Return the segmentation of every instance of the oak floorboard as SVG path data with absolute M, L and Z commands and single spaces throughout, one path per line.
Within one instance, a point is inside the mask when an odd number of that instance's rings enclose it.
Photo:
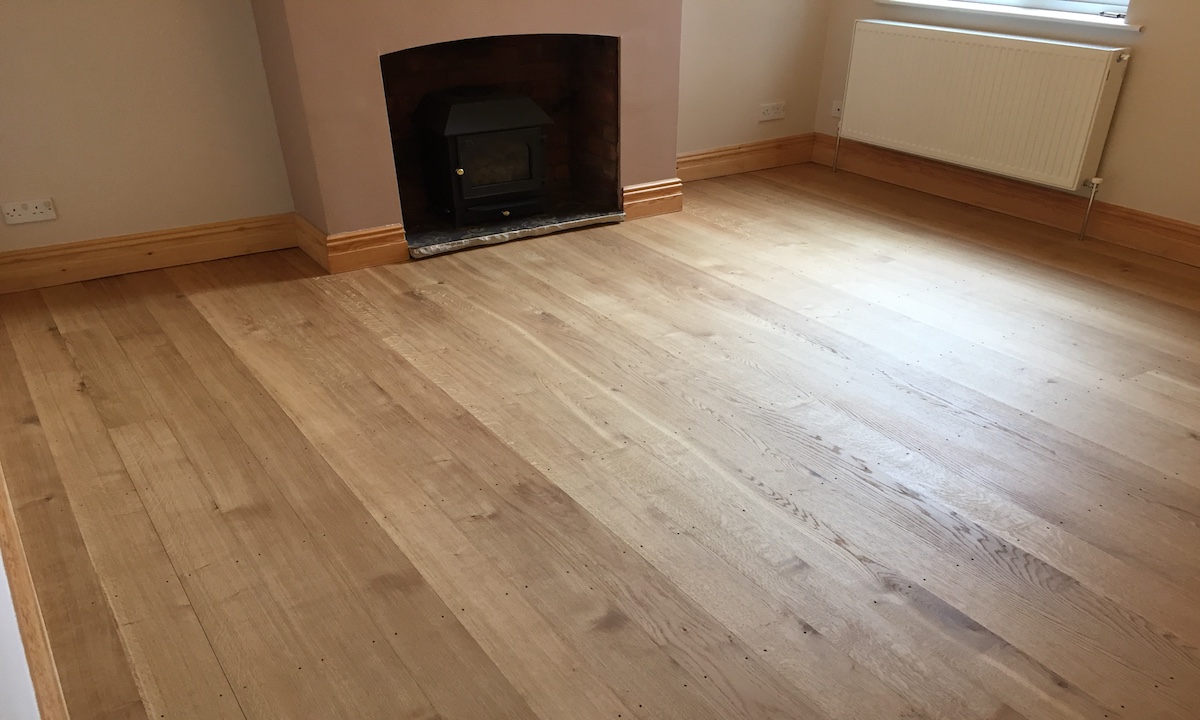
M 874 461 L 903 478 L 909 487 L 942 499 L 945 504 L 967 514 L 985 518 L 991 532 L 1006 534 L 1015 529 L 1025 532 L 1039 532 L 1043 526 L 1036 522 L 1037 515 L 1006 497 L 1012 490 L 1006 486 L 991 492 L 976 482 L 967 483 L 954 472 L 958 467 L 943 468 L 871 428 L 838 421 L 836 417 L 841 408 L 828 406 L 825 413 L 832 424 L 828 432 L 848 440 L 852 438 L 871 449 Z M 789 362 L 806 362 L 802 355 L 783 362 L 769 348 L 779 348 L 780 342 L 765 332 L 758 343 L 742 345 L 737 363 L 731 366 L 731 373 L 747 375 L 738 380 L 739 392 L 755 395 L 762 406 L 775 405 L 781 393 L 793 392 L 794 384 L 778 388 L 766 386 L 755 378 L 787 379 Z M 754 332 L 754 328 L 737 324 L 714 323 L 720 308 L 714 307 L 706 314 L 707 334 L 691 329 L 687 318 L 677 318 L 678 325 L 657 325 L 646 332 L 659 337 L 668 350 L 684 358 L 705 351 L 705 344 L 724 333 L 733 334 Z M 1095 562 L 1083 576 L 1104 578 L 1110 584 L 1100 590 L 1107 593 L 1145 586 L 1147 582 L 1165 590 L 1168 586 L 1155 582 L 1137 567 L 1125 566 L 1104 555 L 1091 551 L 1081 554 L 1080 544 L 1071 537 L 1072 552 L 1056 556 L 1056 561 L 1081 572 L 1085 568 L 1072 565 L 1093 556 Z M 669 306 L 669 300 L 657 298 L 642 291 L 640 295 L 652 310 L 638 314 L 647 323 L 652 316 L 668 316 L 660 309 Z M 1161 512 L 1155 522 L 1165 530 L 1176 529 L 1191 531 L 1193 527 L 1173 515 Z M 1066 537 L 1057 526 L 1045 526 L 1047 540 L 1055 540 L 1044 552 L 1066 544 Z M 538 265 L 539 270 L 553 285 L 561 271 L 551 265 Z M 796 400 L 805 402 L 807 412 L 815 411 L 814 397 L 807 395 Z M 833 376 L 823 382 L 832 385 L 852 383 L 845 377 Z M 1185 536 L 1176 551 L 1192 546 L 1194 538 Z M 1048 507 L 1043 503 L 1030 506 L 1040 514 L 1045 515 Z M 1137 593 L 1130 597 L 1160 597 L 1155 593 Z M 578 298 L 586 304 L 596 296 L 584 294 Z M 647 268 L 653 264 L 649 260 L 638 265 Z M 533 268 L 536 263 L 526 262 L 522 267 Z M 635 315 L 627 309 L 624 317 Z
M 1133 560 L 1159 566 L 1192 592 L 1200 591 L 1196 573 L 1200 557 L 1188 550 L 1196 546 L 1200 508 L 1195 472 L 1172 477 L 1025 411 L 950 380 L 933 368 L 896 360 L 891 340 L 895 335 L 886 309 L 853 317 L 844 311 L 857 302 L 814 283 L 783 279 L 759 281 L 758 289 L 770 299 L 717 284 L 691 295 L 708 312 L 726 314 L 734 301 L 735 334 L 754 338 L 754 346 L 771 347 L 793 362 L 808 365 L 810 392 L 856 416 L 883 434 L 953 470 L 992 482 L 1012 493 L 1026 486 L 1024 501 L 1048 521 Z M 677 258 L 687 256 L 688 237 L 680 236 L 662 251 Z M 730 285 L 738 286 L 747 272 L 722 268 L 717 274 Z M 1141 432 L 1137 425 L 1112 424 L 1135 436 Z M 808 363 L 813 349 L 826 353 L 821 363 Z M 750 301 L 754 312 L 745 312 L 734 298 Z M 1186 439 L 1172 427 L 1170 445 Z M 1114 532 L 1126 534 L 1131 542 L 1112 542 Z M 983 366 L 977 376 L 990 379 L 995 373 Z M 1009 385 L 1025 385 L 1023 378 L 1008 376 Z M 1185 448 L 1167 457 L 1187 456 L 1193 450 Z M 1148 444 L 1157 447 L 1165 441 L 1154 435 Z M 950 426 L 944 423 L 948 412 L 957 416 Z M 1056 478 L 1055 484 L 1040 481 L 1047 476 Z M 905 402 L 892 402 L 898 391 Z M 662 262 L 653 250 L 648 259 Z M 1147 543 L 1152 552 L 1138 552 Z M 866 326 L 854 320 L 863 316 Z
M 62 471 L 64 485 L 118 628 L 145 710 L 149 716 L 162 715 L 167 708 L 183 708 L 196 717 L 226 718 L 242 716 L 228 679 L 216 658 L 184 587 L 179 572 L 164 549 L 160 535 L 135 484 L 126 471 L 72 355 L 68 335 L 60 332 L 51 310 L 38 300 L 25 304 L 22 323 L 18 324 L 14 344 L 56 461 Z M 171 673 L 151 673 L 157 666 L 177 669 Z
M 627 449 L 628 434 L 603 416 L 591 414 L 588 404 L 598 393 L 588 380 L 570 372 L 539 372 L 533 383 L 522 371 L 528 358 L 499 353 L 499 346 L 476 333 L 466 333 L 454 343 L 484 340 L 468 356 L 493 360 L 488 378 L 475 373 L 463 354 L 448 357 L 443 353 L 406 356 L 417 368 L 440 384 L 455 388 L 454 397 L 494 432 L 538 467 L 558 470 L 550 478 L 648 559 L 661 573 L 714 614 L 730 630 L 803 689 L 830 714 L 838 717 L 903 716 L 907 704 L 901 697 L 793 611 L 752 584 L 740 564 L 729 563 L 673 525 L 663 509 L 651 507 L 639 493 L 645 474 L 627 488 L 604 457 Z M 438 346 L 435 336 L 467 326 L 378 278 L 356 278 L 353 288 L 330 289 L 340 304 L 367 324 L 379 327 L 386 335 L 394 329 L 426 345 Z M 532 434 L 517 431 L 531 423 L 544 424 L 548 431 Z M 838 680 L 853 675 L 852 692 Z M 739 591 L 728 594 L 716 588 L 735 588 Z
M 111 609 L 72 508 L 72 502 L 55 463 L 38 410 L 22 373 L 7 325 L 19 323 L 23 315 L 10 298 L 0 298 L 0 365 L 8 370 L 0 373 L 0 458 L 36 592 L 51 602 L 42 602 L 41 611 L 67 711 L 74 717 L 145 718 L 145 710 Z
M 813 166 L 761 173 L 758 177 L 810 196 L 816 196 L 835 207 L 856 213 L 873 213 L 908 224 L 919 232 L 933 230 L 950 238 L 947 242 L 952 245 L 971 246 L 986 253 L 997 252 L 1036 263 L 1036 270 L 1049 268 L 1118 290 L 1130 291 L 1192 310 L 1200 310 L 1200 289 L 1195 282 L 1200 276 L 1198 269 L 1095 240 L 1080 242 L 1075 234 L 927 195 L 883 183 L 864 183 L 850 176 L 831 177 L 828 172 Z
M 827 395 L 827 404 L 863 419 L 888 421 L 888 425 L 875 424 L 885 438 L 904 439 L 906 435 L 925 435 L 922 443 L 907 442 L 911 452 L 940 458 L 946 430 L 935 422 L 947 403 L 971 409 L 963 418 L 983 427 L 958 426 L 954 457 L 979 441 L 978 455 L 940 463 L 950 472 L 971 474 L 986 482 L 988 465 L 1009 463 L 997 488 L 1046 518 L 1088 520 L 1081 532 L 1098 527 L 1093 521 L 1101 517 L 1109 540 L 1114 532 L 1129 534 L 1124 551 L 1145 547 L 1146 561 L 1169 562 L 1173 578 L 1189 577 L 1200 558 L 1186 551 L 1200 540 L 1194 520 L 1200 512 L 1196 494 L 1173 478 L 1167 478 L 1095 444 L 1081 454 L 1078 438 L 1048 423 L 1031 421 L 1008 407 L 949 382 L 928 369 L 895 360 L 873 347 L 879 336 L 847 336 L 842 314 L 822 325 L 821 317 L 753 301 L 734 304 L 742 310 L 732 315 L 725 310 L 735 298 L 747 299 L 735 289 L 712 285 L 703 290 L 688 288 L 683 294 L 706 309 L 703 315 L 662 312 L 672 307 L 672 294 L 656 297 L 657 290 L 637 290 L 640 307 L 626 308 L 623 317 L 636 317 L 673 352 L 686 358 L 704 350 L 706 340 L 738 337 L 748 339 L 725 359 L 739 361 L 732 370 L 751 363 L 755 374 L 741 382 L 740 388 L 758 390 L 760 404 L 773 404 L 769 379 L 791 381 L 789 365 L 800 362 L 821 375 L 807 380 L 807 391 L 821 396 L 830 385 L 840 389 Z M 678 272 L 671 262 L 652 254 L 640 255 L 634 274 L 644 275 L 657 288 L 670 288 L 671 272 Z M 924 411 L 924 403 L 912 401 L 879 409 L 879 401 L 900 386 L 910 395 L 917 391 L 935 401 L 936 412 Z M 886 373 L 862 373 L 848 356 L 862 357 L 869 353 Z M 806 300 L 829 297 L 830 291 L 815 285 L 804 290 Z M 905 428 L 894 427 L 890 418 L 898 413 L 910 414 L 915 422 Z M 594 287 L 579 297 L 586 305 L 599 303 L 600 292 Z M 1064 481 L 1047 487 L 1036 478 L 1050 473 Z M 835 355 L 822 363 L 812 363 L 813 352 Z M 1078 492 L 1084 489 L 1096 501 L 1081 505 Z M 608 287 L 629 280 L 607 280 Z M 1061 494 L 1062 502 L 1053 505 L 1054 494 Z M 1119 522 L 1137 517 L 1137 522 L 1129 525 Z M 1095 455 L 1103 456 L 1106 463 L 1095 463 Z M 1131 478 L 1138 479 L 1137 488 L 1129 487 Z M 1145 534 L 1145 527 L 1155 527 L 1156 533 Z M 1021 433 L 1004 431 L 1021 426 Z M 788 327 L 804 328 L 799 335 Z M 1017 493 L 1022 483 L 1030 489 Z M 1081 474 L 1074 463 L 1088 471 Z
M 1200 708 L 1200 270 L 862 178 L 801 166 L 691 183 L 683 213 L 330 277 L 294 249 L 0 297 L 0 462 L 71 718 L 164 717 L 651 720 L 1194 720 Z
M 422 472 L 411 474 L 413 480 L 497 566 L 523 586 L 522 590 L 561 631 L 590 641 L 590 661 L 604 663 L 604 671 L 652 717 L 824 717 L 792 686 L 758 659 L 757 653 L 742 644 L 566 495 L 399 357 L 366 333 L 354 333 L 333 303 L 297 282 L 277 300 L 273 315 L 287 324 L 289 316 L 308 319 L 301 332 L 243 334 L 232 342 L 246 360 L 267 383 L 279 380 L 269 369 L 289 360 L 304 362 L 297 349 L 337 344 L 332 358 L 317 371 L 333 390 L 357 399 L 356 408 L 379 407 L 386 415 L 360 418 L 357 426 L 397 428 L 410 444 L 396 450 Z M 220 308 L 214 294 L 206 298 L 210 313 Z M 203 276 L 202 269 L 186 269 L 178 275 Z M 236 326 L 220 324 L 217 329 L 232 333 Z M 365 370 L 352 367 L 356 357 Z M 337 416 L 331 407 L 322 414 Z M 218 275 L 209 274 L 209 287 Z
M 302 428 L 318 420 L 323 432 L 310 432 L 318 448 L 337 450 L 329 453 L 330 463 L 343 477 L 355 479 L 349 484 L 402 551 L 414 559 L 424 575 L 447 602 L 457 618 L 504 667 L 504 672 L 521 690 L 542 717 L 638 717 L 619 695 L 625 694 L 580 671 L 587 667 L 587 656 L 576 645 L 568 645 L 518 590 L 520 586 L 498 572 L 493 563 L 471 544 L 446 514 L 430 510 L 435 501 L 409 481 L 402 469 L 409 466 L 409 459 L 394 459 L 393 453 L 404 448 L 382 432 L 395 433 L 405 424 L 357 417 L 364 410 L 346 404 L 339 393 L 309 398 L 307 382 L 302 393 L 285 386 L 275 388 L 290 398 L 291 415 Z M 273 264 L 270 275 L 279 280 L 303 277 L 279 264 Z M 184 286 L 197 281 L 190 270 L 181 270 L 173 277 Z M 276 382 L 302 380 L 301 374 L 273 372 Z M 320 403 L 328 403 L 340 411 L 332 414 Z M 206 306 L 206 299 L 194 295 L 197 305 Z M 381 473 L 379 467 L 397 468 Z M 306 257 L 299 264 L 310 267 Z
M 799 557 L 810 558 L 808 550 L 796 550 L 797 555 L 788 555 L 787 531 L 748 545 L 732 564 L 748 575 L 759 568 L 748 560 L 769 548 L 782 550 L 752 578 L 780 591 L 778 597 L 802 623 L 801 636 L 811 636 L 804 649 L 827 642 L 849 651 L 847 668 L 855 668 L 853 713 L 842 707 L 840 713 L 852 717 L 884 714 L 896 701 L 888 696 L 896 692 L 909 696 L 914 707 L 922 707 L 936 695 L 935 704 L 927 709 L 935 716 L 989 716 L 999 703 L 940 659 L 910 655 L 906 648 L 920 643 L 902 639 L 903 631 L 887 623 L 867 605 L 862 616 L 809 590 L 808 585 L 821 586 L 828 595 L 841 584 L 840 574 L 821 575 Z M 458 364 L 455 357 L 433 357 L 424 371 L 453 387 L 470 391 L 478 385 L 482 396 L 457 398 L 482 419 L 493 419 L 489 425 L 525 456 L 537 458 L 549 469 L 570 456 L 561 451 L 551 454 L 534 446 L 548 442 L 547 432 L 531 437 L 518 429 L 542 422 L 556 434 L 567 434 L 582 446 L 594 449 L 581 452 L 579 462 L 609 486 L 622 476 L 612 470 L 630 468 L 621 458 L 638 457 L 640 472 L 629 477 L 632 488 L 640 489 L 654 477 L 658 459 L 650 455 L 630 456 L 638 448 L 628 443 L 650 437 L 657 449 L 676 446 L 677 434 L 652 425 L 639 429 L 638 415 L 616 401 L 604 409 L 607 388 L 582 377 L 574 384 L 570 367 L 548 368 L 543 357 L 537 383 L 553 391 L 547 402 L 540 402 L 532 388 L 521 389 L 518 402 L 481 404 L 479 399 L 506 393 L 521 385 L 520 368 L 528 367 L 527 358 L 496 359 L 495 368 L 513 368 L 512 373 L 494 368 L 488 382 L 471 381 L 469 369 L 451 376 L 444 375 Z M 464 317 L 443 316 L 427 307 L 393 319 L 414 334 L 414 316 L 429 317 L 429 328 L 473 327 L 483 338 L 484 347 L 498 347 L 488 328 L 510 335 L 515 334 L 502 323 L 484 320 L 475 326 Z M 782 663 L 781 668 L 813 695 L 823 687 L 820 670 L 809 667 L 799 676 L 787 665 L 788 651 L 773 648 L 763 654 L 765 661 Z M 588 471 L 571 467 L 564 468 L 553 478 L 575 498 L 587 497 L 578 482 Z M 721 543 L 707 548 L 719 556 L 738 540 L 727 532 L 731 522 L 741 522 L 720 512 L 705 521 L 722 528 Z M 698 490 L 716 470 L 710 464 L 683 482 Z M 627 541 L 645 555 L 653 539 L 629 534 Z M 658 509 L 664 518 L 675 512 L 682 503 L 677 500 Z M 877 687 L 878 681 L 867 668 L 875 670 L 893 690 Z M 842 596 L 851 605 L 864 596 L 858 591 Z M 837 693 L 830 693 L 816 702 L 838 703 Z M 605 437 L 602 443 L 586 440 L 593 430 Z M 366 295 L 382 297 L 387 291 L 377 286 Z M 928 684 L 929 677 L 938 677 L 937 688 Z M 741 509 L 763 510 L 752 503 Z M 753 595 L 738 593 L 742 603 Z M 677 458 L 690 457 L 682 447 Z M 481 348 L 471 353 L 474 357 L 487 352 Z M 686 578 L 675 581 L 684 587 L 689 583 Z M 509 340 L 504 349 L 511 349 L 517 344 Z M 385 304 L 394 308 L 398 298 Z M 667 574 L 679 568 L 662 568 Z
M 721 397 L 732 391 L 719 383 L 710 390 L 708 379 L 698 372 L 686 372 L 678 377 L 664 376 L 663 367 L 672 364 L 660 355 L 655 361 L 658 377 L 639 359 L 657 356 L 636 338 L 654 336 L 649 332 L 622 338 L 609 326 L 605 336 L 612 355 L 587 346 L 583 339 L 603 331 L 584 314 L 558 316 L 564 309 L 543 304 L 537 311 L 508 313 L 502 292 L 484 296 L 474 305 L 477 316 L 492 316 L 491 325 L 513 324 L 508 333 L 533 335 L 553 355 L 569 358 L 587 374 L 616 387 L 620 377 L 611 370 L 618 366 L 627 371 L 620 395 L 632 399 L 633 414 L 654 413 L 675 427 L 686 430 L 703 453 L 715 458 L 735 457 L 741 468 L 727 465 L 726 469 L 754 485 L 775 502 L 790 506 L 793 494 L 817 504 L 824 488 L 826 512 L 804 512 L 802 516 L 824 539 L 865 555 L 867 546 L 906 549 L 889 560 L 867 562 L 868 569 L 877 566 L 885 574 L 907 573 L 909 589 L 927 580 L 936 584 L 935 565 L 914 564 L 916 547 L 929 541 L 929 557 L 969 568 L 979 554 L 973 547 L 977 544 L 996 547 L 989 555 L 1007 555 L 997 567 L 972 569 L 980 586 L 992 585 L 997 593 L 1008 594 L 1004 587 L 1011 578 L 995 571 L 1009 564 L 1017 574 L 1043 575 L 1050 585 L 1060 573 L 963 522 L 940 513 L 921 496 L 913 502 L 903 486 L 892 490 L 887 509 L 881 508 L 871 528 L 877 542 L 856 544 L 851 541 L 862 528 L 852 519 L 835 515 L 839 496 L 851 496 L 859 513 L 869 510 L 881 490 L 887 495 L 891 481 L 877 469 L 859 468 L 860 460 L 828 463 L 812 453 L 807 442 L 799 443 L 775 430 L 787 423 L 764 412 L 755 417 L 753 438 L 740 426 L 735 412 L 721 405 Z M 1074 594 L 1068 585 L 1057 586 L 1043 601 L 1071 603 L 1075 608 L 1060 607 L 1055 617 L 1072 616 L 1072 622 L 1087 626 L 1086 615 L 1102 625 L 1126 612 L 1089 593 Z M 1180 662 L 1181 648 L 1150 631 L 1124 648 L 1124 652 L 1146 652 L 1146 660 L 1157 655 L 1160 666 Z M 443 270 L 438 274 L 447 281 L 437 286 L 437 294 L 452 294 L 455 287 L 470 287 L 462 294 L 484 295 L 486 270 L 475 266 L 455 283 L 458 274 Z M 1097 680 L 1095 662 L 1062 671 L 1094 692 L 1108 692 L 1110 684 Z M 833 478 L 837 492 L 818 482 L 794 482 L 795 476 L 807 477 L 815 471 L 818 478 Z M 1140 677 L 1128 676 L 1128 685 L 1152 685 L 1156 676 Z M 1054 647 L 1020 642 L 1039 654 L 1053 653 Z M 445 307 L 468 309 L 465 300 L 448 300 Z M 899 535 L 889 540 L 885 528 L 896 522 Z M 1188 681 L 1181 679 L 1172 691 L 1188 693 Z M 788 457 L 794 466 L 770 461 L 769 456 Z M 1108 679 L 1123 670 L 1119 664 L 1106 668 Z M 853 492 L 859 482 L 871 490 L 858 497 Z M 777 451 L 750 461 L 764 446 Z M 820 447 L 828 457 L 843 454 L 835 448 Z M 975 616 L 987 621 L 987 615 L 974 608 L 966 608 Z M 457 324 L 469 324 L 470 317 L 455 317 Z M 903 514 L 905 505 L 914 505 L 907 520 Z M 723 438 L 724 446 L 711 444 L 713 438 Z M 956 552 L 956 545 L 967 538 L 973 538 Z M 680 398 L 673 394 L 686 386 L 687 390 Z M 957 572 L 947 564 L 939 572 Z M 1040 634 L 1030 627 L 1029 640 Z M 514 317 L 532 318 L 527 325 Z
M 361 543 L 364 511 L 355 503 L 359 516 L 350 521 L 326 493 L 309 486 L 309 497 L 338 529 L 307 525 L 230 421 L 220 397 L 213 398 L 141 302 L 120 302 L 120 294 L 110 292 L 125 281 L 97 281 L 101 318 L 113 317 L 114 325 L 144 328 L 117 341 L 134 372 L 108 385 L 105 392 L 156 407 L 162 423 L 142 421 L 110 429 L 127 467 L 141 482 L 169 552 L 187 572 L 185 583 L 213 633 L 214 641 L 235 685 L 237 699 L 256 716 L 290 717 L 305 713 L 334 716 L 353 713 L 363 717 L 432 715 L 436 711 L 395 651 L 392 632 L 387 634 L 364 613 L 361 596 L 347 588 L 321 531 L 342 532 Z M 477 707 L 447 712 L 446 717 L 488 717 L 486 709 Z M 297 453 L 297 449 L 280 442 L 265 453 Z M 291 659 L 286 668 L 278 661 L 269 673 L 260 671 L 273 657 Z M 312 473 L 288 477 L 292 485 L 305 486 Z M 235 376 L 236 368 L 211 366 L 211 370 Z M 243 399 L 253 399 L 253 388 L 240 387 Z M 289 627 L 309 628 L 302 636 L 288 631 Z M 286 428 L 278 425 L 276 438 L 286 437 Z M 355 551 L 369 553 L 369 543 Z
M 1186 480 L 1190 479 L 1182 470 L 1200 464 L 1200 445 L 1191 441 L 1192 430 L 1177 421 L 1177 411 L 1168 419 L 1154 416 L 1154 406 L 1149 411 L 1111 398 L 1103 376 L 1081 382 L 1080 373 L 1058 374 L 1047 371 L 1037 357 L 1026 363 L 978 348 L 974 343 L 955 342 L 958 323 L 948 332 L 936 323 L 915 321 L 902 313 L 907 300 L 875 302 L 868 292 L 863 302 L 853 303 L 857 291 L 875 271 L 873 263 L 856 263 L 853 267 L 822 262 L 820 249 L 811 254 L 806 246 L 781 243 L 771 247 L 751 247 L 730 260 L 732 264 L 757 266 L 756 260 L 764 261 L 772 268 L 791 268 L 804 261 L 804 278 L 829 285 L 840 283 L 850 300 L 836 310 L 845 322 L 855 313 L 865 314 L 874 325 L 868 333 L 893 332 L 900 336 L 887 344 L 894 351 L 909 351 L 899 359 L 916 363 L 946 363 L 938 370 L 947 377 L 962 382 L 964 374 L 970 376 L 968 382 L 1010 404 L 1105 445 L 1120 449 L 1123 443 L 1128 454 L 1151 466 L 1170 460 L 1158 468 Z M 1165 366 L 1195 375 L 1198 367 L 1186 357 L 1173 357 L 1146 351 L 1120 353 L 1127 344 L 1106 342 L 1099 333 L 1092 333 L 1090 340 L 1072 342 L 1074 356 L 1111 359 L 1119 353 L 1126 359 L 1123 367 L 1110 374 L 1107 385 L 1118 387 L 1122 370 L 1133 375 L 1146 369 L 1142 365 Z M 1116 408 L 1136 418 L 1135 426 L 1159 425 L 1149 436 L 1161 438 L 1159 444 L 1131 443 L 1129 436 L 1112 432 L 1111 425 L 1094 420 L 1111 416 Z M 921 298 L 932 295 L 910 278 L 905 295 Z M 1044 327 L 1038 335 L 1049 337 L 1060 335 L 1068 323 L 1060 320 L 1050 329 Z M 1041 375 L 1035 382 L 1010 383 L 1006 380 L 1025 374 Z M 1074 411 L 1081 401 L 1098 406 L 1088 413 Z M 953 307 L 955 298 L 939 299 L 941 307 Z M 990 324 L 978 316 L 970 322 L 984 328 Z M 728 224 L 724 225 L 735 236 L 746 231 Z M 968 366 L 957 376 L 954 362 Z M 1174 452 L 1162 453 L 1162 444 L 1170 443 Z M 1026 342 L 1022 346 L 1026 352 L 1035 344 Z M 1050 402 L 1068 397 L 1074 402 Z
M 136 280 L 114 281 L 125 298 L 143 303 L 207 390 L 314 536 L 336 537 L 354 551 L 334 554 L 333 559 L 432 704 L 446 718 L 524 718 L 533 716 L 524 701 L 405 556 L 291 420 L 188 301 L 179 297 L 175 285 L 145 276 Z M 471 677 L 472 693 L 461 692 L 463 677 Z
M 1095 307 L 1044 291 L 1049 284 L 1061 290 L 1065 274 L 1045 271 L 1040 279 L 1026 266 L 1001 256 L 991 263 L 979 258 L 971 272 L 963 273 L 961 261 L 968 251 L 948 248 L 943 237 L 930 233 L 928 240 L 913 240 L 912 233 L 862 219 L 862 232 L 833 234 L 822 232 L 827 224 L 817 206 L 810 212 L 773 223 L 793 238 L 803 232 L 821 232 L 822 243 L 800 241 L 792 247 L 803 254 L 805 275 L 912 318 L 1084 384 L 1092 391 L 1115 395 L 1149 413 L 1167 412 L 1176 422 L 1186 418 L 1192 427 L 1200 418 L 1194 405 L 1177 401 L 1131 380 L 1148 366 L 1168 368 L 1179 376 L 1200 378 L 1200 366 L 1180 353 L 1181 345 L 1155 352 L 1152 343 L 1186 332 L 1187 326 L 1176 323 L 1172 335 L 1147 327 L 1147 319 L 1161 323 L 1176 315 L 1179 309 L 1146 298 L 1131 310 L 1126 303 Z M 780 200 L 788 192 L 773 185 L 746 183 L 734 189 L 712 188 L 708 192 L 750 192 L 767 200 Z M 1200 340 L 1194 332 L 1188 341 Z

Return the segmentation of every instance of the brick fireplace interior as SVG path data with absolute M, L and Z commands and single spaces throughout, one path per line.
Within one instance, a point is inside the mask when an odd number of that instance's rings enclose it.
M 380 61 L 401 205 L 410 246 L 416 247 L 449 233 L 451 226 L 445 215 L 432 209 L 426 187 L 421 144 L 424 140 L 414 115 L 423 98 L 434 92 L 459 87 L 489 87 L 531 98 L 555 121 L 545 129 L 546 212 L 529 222 L 551 225 L 565 218 L 616 213 L 621 208 L 620 159 L 620 50 L 618 38 L 592 35 L 538 34 L 468 39 L 413 48 L 384 55 Z

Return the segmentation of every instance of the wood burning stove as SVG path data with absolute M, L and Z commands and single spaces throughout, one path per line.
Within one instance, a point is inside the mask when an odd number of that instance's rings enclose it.
M 542 212 L 545 200 L 545 149 L 544 128 L 554 122 L 531 98 L 486 87 L 465 87 L 436 92 L 423 97 L 414 117 L 419 133 L 427 190 L 432 210 L 449 218 L 458 227 Z

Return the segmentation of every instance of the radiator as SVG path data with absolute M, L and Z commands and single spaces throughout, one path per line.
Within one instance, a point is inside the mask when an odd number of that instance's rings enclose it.
M 919 25 L 870 20 L 857 22 L 843 111 L 841 137 L 1065 190 L 1078 191 L 1096 175 L 1130 55 L 1129 48 L 1103 47 Z

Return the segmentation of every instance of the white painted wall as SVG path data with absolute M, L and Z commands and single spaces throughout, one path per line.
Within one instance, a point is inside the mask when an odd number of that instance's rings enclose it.
M 820 83 L 830 0 L 684 0 L 682 41 L 679 152 L 689 152 L 812 132 Z M 757 114 L 762 103 L 787 101 L 787 119 L 759 124 Z
M 38 720 L 36 700 L 20 636 L 11 596 L 5 574 L 0 571 L 0 717 L 4 720 Z
M 0 225 L 0 251 L 288 212 L 292 204 L 249 0 L 113 0 L 83 3 L 66 0 L 3 0 L 0 8 L 0 202 L 52 197 L 57 201 L 58 221 L 14 226 Z
M 843 96 L 854 21 L 860 18 L 879 18 L 1054 38 L 1109 45 L 1133 46 L 1133 55 L 1100 173 L 1106 180 L 1099 198 L 1108 202 L 1200 225 L 1200 43 L 1196 43 L 1196 32 L 1200 25 L 1200 3 L 1193 0 L 1131 0 L 1130 20 L 1146 25 L 1144 34 L 952 12 L 880 5 L 871 0 L 836 0 L 831 7 L 822 83 L 817 108 L 816 127 L 819 132 L 835 135 L 838 121 L 828 113 L 833 102 Z

